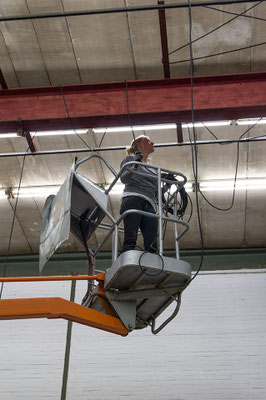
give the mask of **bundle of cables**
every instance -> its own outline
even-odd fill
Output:
[[[160,176],[164,179],[166,179],[172,183],[163,184],[162,203],[163,203],[162,207],[162,211],[167,215],[169,212],[172,216],[174,213],[174,204],[177,200],[177,217],[181,219],[184,215],[188,204],[188,194],[183,186],[178,185],[178,181],[173,174],[168,173],[164,173]],[[177,187],[173,193],[170,193],[170,189],[173,183]],[[178,195],[179,200],[176,199]]]

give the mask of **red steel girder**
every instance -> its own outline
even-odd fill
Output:
[[[172,79],[90,84],[59,87],[44,87],[0,90],[0,132],[17,131],[17,119],[21,118],[24,128],[29,131],[59,129],[83,128],[128,125],[129,121],[127,109],[127,92],[131,124],[145,124],[185,122],[191,122],[191,78],[176,78]],[[194,77],[193,82],[194,116],[196,121],[205,121],[266,116],[266,72],[242,74]],[[62,89],[72,123],[72,125],[68,118],[62,94]]]

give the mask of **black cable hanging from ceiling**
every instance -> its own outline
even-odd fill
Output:
[[[190,142],[191,146],[192,160],[192,166],[196,189],[198,186],[198,156],[197,137],[195,128],[194,109],[194,68],[193,55],[192,32],[192,28],[193,23],[191,2],[192,1],[188,0],[188,4],[189,6],[188,10],[189,22],[189,40],[190,70],[190,79],[191,83],[190,88],[191,110],[192,128],[192,139],[190,134],[190,130],[188,128]],[[204,258],[204,241],[202,224],[201,219],[201,213],[199,201],[199,196],[197,188],[195,192],[196,208],[196,214],[200,240],[200,247],[201,251],[199,264],[195,273],[188,283],[189,284],[196,278],[200,271],[202,267]]]
[[[25,151],[23,158],[22,163],[19,180],[17,198],[16,196],[15,206],[14,206],[12,219],[10,231],[8,243],[7,253],[5,257],[5,261],[3,271],[2,277],[5,277],[7,269],[10,253],[12,240],[14,231],[15,223],[17,216],[17,211],[21,185],[23,177],[24,170],[26,158],[26,154],[30,154],[28,152],[30,148],[30,144]],[[4,282],[2,282],[0,290],[0,300],[2,297],[4,286]],[[34,137],[34,135],[32,139],[33,141]]]
[[[202,192],[200,188],[199,187],[199,192],[203,198],[210,206],[219,211],[221,211],[225,212],[230,211],[233,207],[235,203],[236,185],[237,178],[239,165],[240,149],[240,142],[238,141],[236,144],[236,162],[234,178],[233,190],[232,194],[232,198],[229,206],[222,208],[217,206],[210,201]],[[256,126],[262,118],[258,120],[251,126],[247,129],[239,136],[239,140],[241,140],[244,136]],[[209,128],[205,126],[206,129],[213,135],[213,134]]]
[[[234,14],[234,17],[220,25],[211,30],[207,32],[203,35],[198,37],[197,38],[192,40],[192,42],[193,44],[198,41],[202,39],[220,29],[234,21],[240,17],[244,16],[248,11],[250,11],[261,4],[263,2],[261,1],[256,4],[253,5],[239,14]],[[190,43],[188,42],[169,52],[168,55],[171,55],[190,45]]]

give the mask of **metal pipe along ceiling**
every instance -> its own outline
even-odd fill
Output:
[[[175,142],[165,143],[158,143],[153,146],[157,148],[172,147],[176,147],[196,145],[203,145],[222,144],[224,145],[229,144],[236,143],[259,142],[266,141],[266,136],[264,137],[253,138],[235,139],[211,140],[191,142],[185,142],[179,143]],[[103,147],[76,149],[69,149],[57,150],[43,151],[35,152],[33,157],[40,155],[52,155],[56,154],[79,153],[85,153],[94,152],[109,151],[124,150],[128,146],[114,146],[112,147]],[[32,153],[22,152],[17,152],[13,153],[0,153],[0,158],[10,157],[27,156],[32,156]]]
[[[218,1],[212,0],[214,1],[209,1],[185,3],[178,3],[159,5],[152,5],[129,7],[112,8],[89,10],[73,11],[58,13],[37,14],[29,15],[10,16],[6,16],[0,17],[0,22],[24,20],[42,19],[49,18],[58,18],[74,16],[96,15],[103,14],[122,13],[146,11],[165,9],[187,8],[190,7],[199,7],[215,5],[222,5],[244,3],[254,3],[254,0],[216,0]],[[261,0],[264,2],[265,0]]]

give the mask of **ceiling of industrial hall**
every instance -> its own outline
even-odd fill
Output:
[[[8,89],[16,88],[66,85],[135,80],[164,79],[165,73],[162,58],[162,48],[158,10],[139,11],[12,21],[1,21],[6,16],[27,16],[36,14],[61,13],[73,11],[131,7],[158,4],[153,0],[71,0],[0,0],[0,68]],[[171,8],[165,10],[169,55],[170,77],[189,77],[191,73],[189,37],[191,32],[195,75],[217,75],[265,71],[266,47],[263,43],[266,31],[266,2],[247,2],[238,4],[214,5],[192,8],[192,28],[190,32],[189,8]],[[230,180],[232,186],[238,161],[237,176],[242,183],[248,178],[258,180],[255,188],[236,189],[234,205],[229,211],[221,211],[211,207],[199,192],[199,202],[205,248],[265,247],[266,241],[265,187],[266,171],[266,143],[261,141],[236,144],[206,144],[198,147],[198,181]],[[1,222],[0,235],[0,254],[7,254],[16,199],[4,195],[5,189],[18,187],[23,166],[22,187],[59,185],[63,183],[76,156],[80,158],[86,154],[74,153],[27,156],[23,165],[23,156],[1,157],[0,186],[2,193],[0,197]],[[42,214],[46,195],[40,196],[40,190],[37,196],[21,197],[18,202],[10,250],[10,254],[38,253]],[[78,149],[87,147],[80,137],[91,147],[127,146],[132,139],[132,132],[119,131],[102,133],[90,129],[80,135],[35,136],[35,143],[38,151],[51,151],[63,149]],[[184,173],[190,182],[194,180],[190,146],[176,147],[157,147],[152,158],[153,164]],[[219,139],[238,139],[251,125],[238,125],[233,121],[231,125],[196,128],[197,140],[215,141],[213,134]],[[112,176],[98,160],[93,160],[79,168],[81,172],[97,183],[106,184],[111,182]],[[191,192],[193,207],[190,231],[180,241],[180,248],[200,248],[195,201],[195,193]],[[233,189],[219,190],[215,186],[203,193],[211,203],[220,208],[228,208],[232,201]],[[28,146],[24,137],[7,137],[0,134],[1,154],[25,151]],[[175,128],[141,131],[136,134],[146,133],[157,144],[177,141],[177,132]],[[100,152],[117,172],[120,162],[126,153],[120,149]],[[82,245],[72,236],[62,247],[60,251],[82,251]],[[119,214],[120,194],[110,194],[109,209],[117,218]],[[257,124],[243,137],[256,137],[265,135],[264,124]],[[89,243],[93,249],[101,241],[106,232],[98,230]],[[165,248],[174,248],[173,232],[170,227],[165,239]],[[189,141],[188,128],[183,128],[184,141]],[[182,3],[182,1],[165,1],[166,4]],[[108,251],[112,242],[107,242],[104,247]]]

